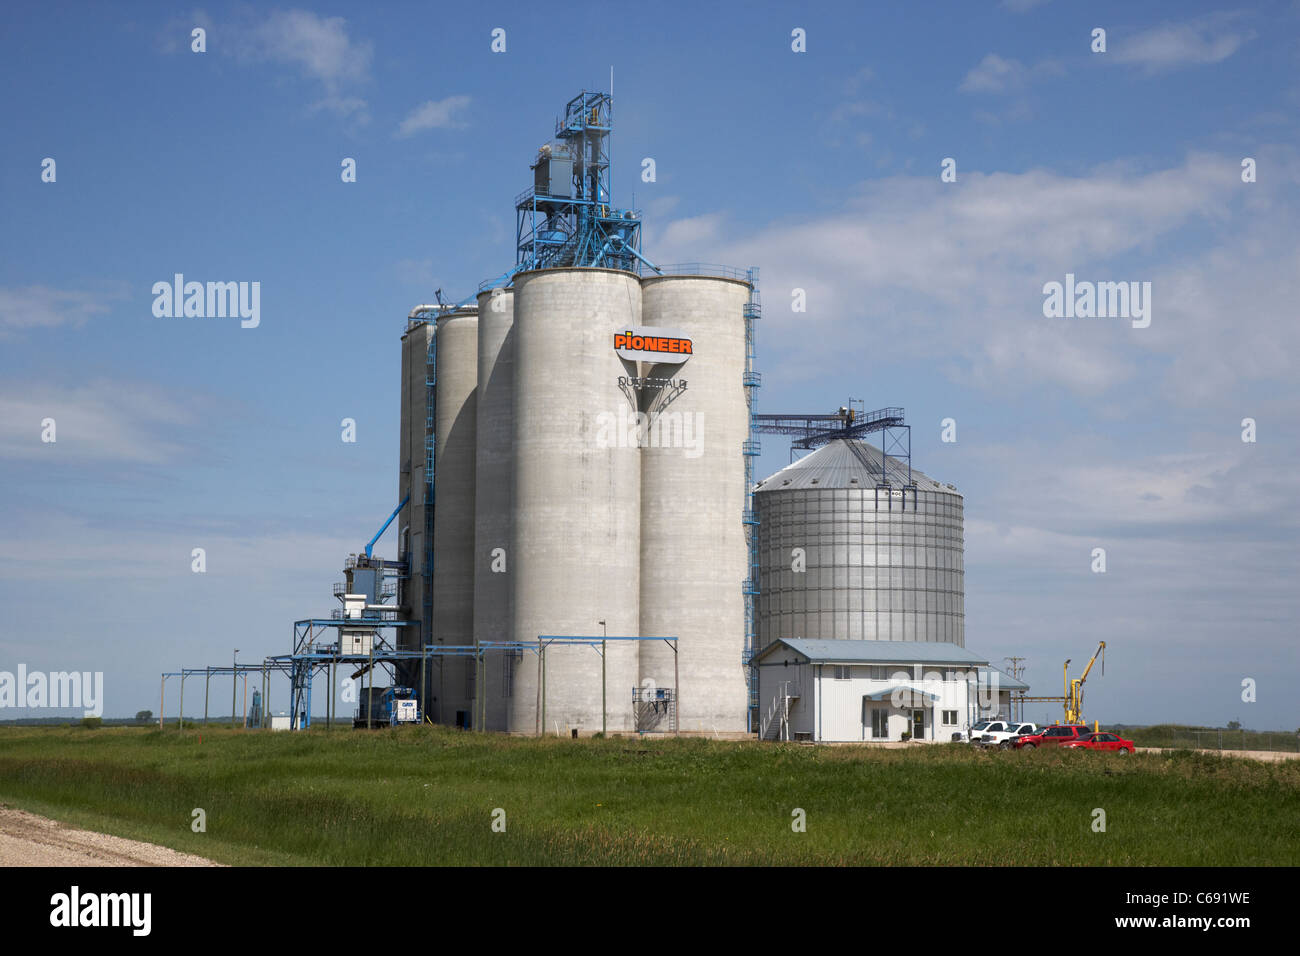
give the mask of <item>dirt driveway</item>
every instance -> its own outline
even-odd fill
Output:
[[[0,804],[0,867],[45,866],[112,866],[215,866],[219,865],[202,858],[155,845],[68,827],[58,822]]]

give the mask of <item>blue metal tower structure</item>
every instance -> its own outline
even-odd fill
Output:
[[[855,408],[856,401],[850,399],[850,404],[831,414],[769,414],[753,416],[752,428],[759,432],[791,436],[792,461],[795,449],[810,451],[837,439],[858,439],[875,432],[881,433],[881,451],[905,466],[908,478],[906,487],[912,487],[910,426],[905,423],[905,413],[903,407],[884,407],[868,413]],[[888,484],[882,458],[880,482]]]
[[[747,576],[743,583],[745,630],[743,661],[748,677],[748,729],[753,730],[758,711],[758,671],[752,662],[756,651],[756,625],[757,599],[759,595],[759,522],[754,504],[754,460],[761,452],[760,442],[756,438],[757,388],[761,386],[761,376],[756,370],[755,324],[761,316],[761,304],[758,288],[759,268],[751,267],[747,274],[750,291],[744,310],[746,354],[743,382],[748,412],[748,435],[742,449],[744,460],[745,504],[742,516],[747,546],[749,567]]]
[[[420,643],[422,647],[432,643],[432,597],[433,585],[435,502],[435,459],[436,439],[435,428],[437,367],[436,358],[437,337],[436,333],[429,338],[426,354],[426,396],[424,498],[424,534],[422,540],[421,570],[422,578],[422,597]],[[421,712],[428,713],[427,700],[428,690],[422,680],[419,692]]]
[[[610,137],[612,130],[612,95],[584,90],[567,103],[563,118],[556,121],[555,139],[541,148],[533,165],[534,185],[516,197],[517,225],[517,263],[515,271],[565,266],[601,266],[634,271],[638,260],[656,272],[660,271],[640,254],[640,213],[612,206],[610,187]]]

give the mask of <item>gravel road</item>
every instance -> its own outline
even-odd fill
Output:
[[[0,804],[0,867],[47,866],[215,866],[219,865],[208,860],[155,845],[68,827],[58,822]]]

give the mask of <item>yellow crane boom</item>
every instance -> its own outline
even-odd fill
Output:
[[[1068,673],[1069,659],[1065,663],[1064,679],[1065,685],[1065,723],[1082,723],[1082,710],[1083,686],[1092,668],[1100,655],[1102,659],[1104,672],[1104,652],[1106,645],[1104,641],[1100,641],[1097,649],[1094,653],[1083,673],[1079,678],[1070,679]]]

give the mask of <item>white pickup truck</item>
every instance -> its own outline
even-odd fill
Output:
[[[1036,733],[1038,729],[1034,723],[1002,720],[983,720],[971,727],[968,736],[968,742],[987,747],[997,746],[1003,749],[1010,749],[1012,738],[1022,735]]]

